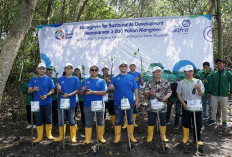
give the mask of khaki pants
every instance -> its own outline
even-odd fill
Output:
[[[212,120],[216,121],[216,117],[218,106],[218,104],[220,104],[222,112],[222,122],[227,122],[227,111],[228,97],[214,96],[211,97],[212,107],[212,111],[211,115],[212,113],[211,118]]]

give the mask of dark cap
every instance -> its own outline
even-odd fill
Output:
[[[216,59],[216,63],[221,62],[225,64],[225,60],[221,59]]]

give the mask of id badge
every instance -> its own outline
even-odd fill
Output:
[[[203,107],[202,109],[202,100],[200,99],[196,99],[198,100],[187,100],[187,110],[192,111],[190,112],[198,111],[202,111]]]
[[[66,110],[70,109],[70,99],[67,99],[61,98],[60,107],[60,109]]]
[[[34,112],[39,112],[40,110],[40,108],[39,101],[31,101],[31,111]]]
[[[164,107],[164,103],[159,101],[156,99],[151,99],[150,101],[152,110],[155,111],[159,111],[163,109]]]
[[[107,94],[103,96],[103,100],[104,102],[108,102],[108,92]]]
[[[100,99],[100,101],[91,101],[91,111],[94,112],[102,112],[103,110],[103,103]]]
[[[129,110],[131,108],[130,105],[128,98],[124,98],[122,99],[121,100],[121,110]]]

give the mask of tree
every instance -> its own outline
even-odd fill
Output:
[[[3,94],[7,80],[13,65],[15,59],[17,55],[22,41],[27,33],[32,21],[36,6],[38,0],[23,0],[21,8],[17,18],[10,31],[7,37],[6,37],[0,50],[0,77],[1,75],[0,82],[0,105],[1,103]]]

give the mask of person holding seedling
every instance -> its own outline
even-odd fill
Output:
[[[46,132],[46,136],[49,140],[53,140],[54,138],[51,133],[52,129],[52,97],[51,97],[54,92],[55,85],[50,77],[46,76],[46,67],[44,63],[40,63],[37,69],[38,73],[38,77],[36,76],[32,78],[31,79],[28,86],[29,87],[27,92],[30,94],[34,93],[33,94],[33,103],[34,103],[38,104],[39,110],[40,111],[33,113],[35,114],[37,130],[37,134],[38,138],[33,141],[35,143],[39,142],[44,139],[43,138],[43,125],[45,122]]]

